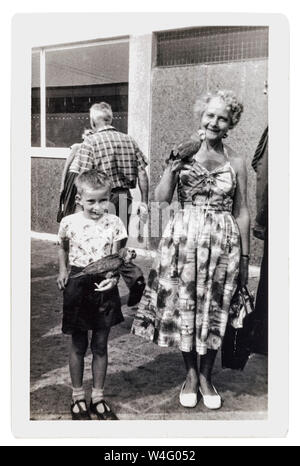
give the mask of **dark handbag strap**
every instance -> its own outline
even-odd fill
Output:
[[[238,286],[237,291],[238,292],[239,292],[244,306],[247,311],[247,307],[246,296],[248,297],[248,301],[250,305],[252,312],[254,311],[254,300],[248,289],[246,285],[245,285],[242,287]]]
[[[251,306],[252,310],[254,310],[254,297],[248,290],[247,286],[245,284],[244,289],[246,293],[249,298],[249,302]]]

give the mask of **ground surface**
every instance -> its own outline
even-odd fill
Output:
[[[182,357],[179,351],[173,348],[161,348],[129,333],[135,310],[124,305],[123,310],[125,321],[112,329],[109,344],[109,365],[105,390],[106,396],[120,419],[160,419],[216,419],[220,420],[249,419],[264,419],[267,415],[267,358],[260,355],[252,355],[243,372],[222,369],[219,357],[214,368],[214,382],[224,400],[222,409],[214,412],[206,409],[200,399],[196,409],[184,409],[179,403],[178,395],[185,376]],[[70,419],[69,410],[71,391],[68,368],[68,351],[69,337],[61,334],[62,294],[58,291],[55,280],[57,272],[57,246],[48,241],[32,240],[32,282],[31,305],[31,419],[42,420]],[[87,352],[84,384],[88,400],[92,384],[90,367],[91,353]],[[142,267],[147,277],[151,262],[148,258],[138,257],[136,262]],[[120,295],[126,295],[126,286],[120,281]],[[252,278],[249,285],[251,289],[256,289],[257,279]]]

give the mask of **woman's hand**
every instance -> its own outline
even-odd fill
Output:
[[[171,167],[171,171],[172,173],[176,173],[180,171],[186,169],[187,171],[190,167],[190,165],[186,163],[187,162],[181,159],[177,159],[173,161]]]
[[[98,284],[96,282],[95,285],[96,287],[94,291],[99,292],[107,291],[111,289],[116,286],[118,282],[118,278],[116,277],[111,278],[105,279]]]
[[[239,285],[241,288],[247,285],[248,281],[249,260],[249,259],[250,258],[242,256],[240,260],[240,264],[238,281]]]
[[[261,240],[265,240],[266,232],[266,227],[264,226],[262,226],[257,223],[256,223],[253,229],[253,235],[257,238]]]
[[[61,271],[60,271],[58,276],[57,279],[57,283],[59,290],[64,290],[66,285],[68,281],[69,274],[67,270],[63,270]]]

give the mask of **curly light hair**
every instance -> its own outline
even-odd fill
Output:
[[[230,118],[230,123],[229,130],[236,126],[240,119],[241,115],[243,111],[243,103],[239,102],[233,91],[229,90],[219,90],[215,92],[209,92],[204,95],[199,99],[198,98],[194,106],[194,111],[197,118],[201,120],[203,114],[212,98],[216,97],[221,99],[225,102]]]

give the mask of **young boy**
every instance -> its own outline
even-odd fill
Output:
[[[59,274],[57,280],[58,287],[64,294],[62,332],[72,336],[70,345],[69,364],[70,373],[73,390],[72,395],[71,412],[73,420],[86,420],[91,419],[86,403],[83,385],[84,358],[88,345],[88,331],[92,330],[91,342],[93,383],[90,410],[99,420],[115,420],[117,417],[104,399],[104,385],[107,367],[107,342],[111,326],[115,325],[123,321],[119,294],[117,286],[118,278],[114,277],[106,279],[103,275],[88,275],[72,278],[88,264],[118,251],[120,247],[120,241],[128,236],[122,222],[117,216],[107,213],[107,209],[110,196],[110,183],[107,175],[96,170],[91,170],[81,174],[76,180],[77,193],[76,197],[83,210],[77,213],[64,217],[60,223],[59,234]],[[68,271],[68,262],[71,268],[69,275]]]

